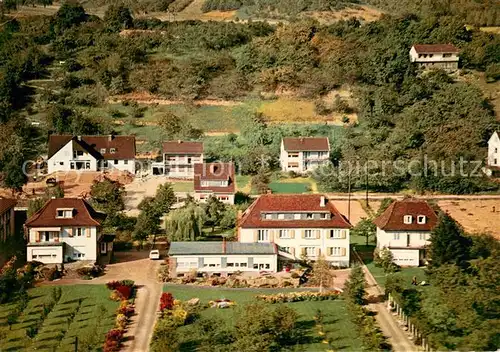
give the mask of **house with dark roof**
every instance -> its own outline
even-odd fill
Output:
[[[304,256],[311,260],[316,260],[321,255],[334,266],[343,267],[348,267],[350,259],[349,253],[350,235],[351,224],[337,209],[331,200],[322,195],[316,194],[289,195],[267,194],[259,197],[238,219],[238,241],[242,243],[272,243],[278,245],[280,253],[285,257],[287,253],[297,259]]]
[[[78,198],[59,198],[49,200],[43,207],[26,221],[25,228],[28,240],[27,249],[27,261],[36,260],[47,264],[52,263],[61,263],[76,260],[97,261],[102,257],[109,257],[114,236],[102,235],[102,223],[105,219],[105,215],[96,211],[85,200]]]
[[[459,49],[451,44],[416,44],[411,47],[409,54],[410,56],[410,61],[415,63],[425,69],[433,69],[431,68],[443,69],[449,71],[453,71],[458,69],[459,55]]]
[[[134,136],[116,136],[112,135],[100,136],[51,135],[49,138],[48,149],[48,174],[60,171],[99,171],[114,170],[127,171],[135,175],[135,160],[136,148]]]
[[[164,142],[162,146],[162,160],[152,164],[152,175],[162,175],[173,178],[193,179],[194,175],[194,165],[198,163],[203,163],[203,143],[178,140],[176,141],[172,141]]]
[[[438,219],[436,214],[426,201],[418,200],[409,198],[401,201],[394,201],[374,222],[377,227],[376,235],[378,249],[387,248],[392,252],[395,263],[402,266],[418,266],[425,262],[431,231],[436,226]]]
[[[15,231],[15,215],[14,208],[17,202],[13,199],[4,198],[0,198],[0,242],[5,242],[9,237],[14,235]]]
[[[330,150],[329,139],[326,137],[288,137],[281,140],[280,163],[282,171],[287,172],[305,173],[313,170],[319,166],[329,162]]]
[[[486,174],[489,176],[500,176],[500,131],[495,131],[490,138],[488,142],[488,152],[486,164]]]
[[[171,277],[181,276],[192,271],[202,273],[215,274],[215,273],[224,275],[238,271],[257,274],[263,271],[270,272],[276,272],[278,269],[278,246],[272,243],[251,243],[229,242],[225,241],[219,242],[208,241],[206,242],[172,242],[169,249],[169,271]]]
[[[203,163],[194,165],[194,198],[200,202],[206,202],[210,196],[214,196],[222,202],[228,204],[234,204],[235,192],[235,174],[234,165],[231,163]]]

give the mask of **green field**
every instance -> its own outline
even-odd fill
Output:
[[[74,351],[74,345],[75,337],[78,336],[80,346],[97,346],[88,350],[98,350],[104,341],[106,332],[114,327],[115,313],[119,303],[109,299],[110,291],[103,285],[75,285],[73,286],[60,286],[62,290],[62,295],[50,312],[43,318],[44,303],[46,305],[53,301],[52,293],[55,286],[47,286],[35,288],[28,291],[29,297],[27,308],[22,311],[17,320],[9,331],[8,317],[14,310],[17,305],[13,303],[0,305],[0,351],[31,351],[35,349],[39,351]],[[32,338],[27,337],[27,332],[31,328]],[[33,330],[38,326],[38,331]]]
[[[417,276],[417,281],[420,282],[425,280],[425,268],[421,267],[413,267],[409,268],[403,268],[398,272],[393,275],[403,278],[403,281],[409,284],[411,283],[413,276]],[[367,267],[372,274],[379,285],[383,288],[385,288],[385,284],[387,276],[381,267],[376,267],[373,262],[368,264],[367,263]]]
[[[290,193],[295,194],[308,193],[310,190],[310,185],[307,183],[291,183],[270,182],[269,186],[273,193]]]
[[[341,299],[330,301],[311,301],[303,302],[287,303],[285,304],[295,309],[299,315],[299,324],[306,329],[306,333],[309,338],[310,343],[304,345],[298,346],[298,350],[311,351],[325,351],[329,346],[321,343],[322,338],[318,336],[314,328],[314,316],[320,308],[325,317],[324,330],[333,333],[335,338],[334,345],[334,350],[357,351],[361,351],[361,342],[358,336],[356,326],[351,322],[345,304],[345,302]],[[288,291],[297,291],[297,289],[236,289],[204,288],[184,286],[180,286],[164,285],[164,291],[172,293],[175,299],[187,300],[191,298],[199,298],[202,304],[212,300],[227,298],[236,302],[237,308],[225,309],[219,309],[207,308],[201,312],[201,317],[214,317],[226,322],[229,325],[234,325],[236,309],[248,303],[255,302],[255,295],[260,294],[270,294]]]
[[[174,181],[176,182],[172,182],[172,185],[174,192],[193,192],[194,190],[194,186],[192,181]]]

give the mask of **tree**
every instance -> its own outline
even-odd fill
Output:
[[[252,177],[251,181],[252,187],[256,189],[258,193],[263,194],[267,193],[267,192],[269,188],[270,178],[269,174],[265,168],[260,168],[258,173],[254,176]]]
[[[166,182],[165,184],[159,185],[154,198],[154,202],[158,213],[162,216],[168,213],[171,209],[174,203],[175,205],[176,199],[175,193],[171,184]]]
[[[30,199],[28,202],[28,207],[27,214],[28,218],[30,217],[38,211],[43,207],[47,200],[48,199],[42,198],[33,198],[35,199]]]
[[[154,200],[155,199],[150,197],[148,198],[144,198],[139,205],[139,208],[141,211],[137,219],[134,231],[134,238],[141,240],[145,240],[148,236],[157,234],[159,231],[160,220],[160,216]]]
[[[462,265],[469,257],[469,251],[471,244],[470,239],[464,236],[462,230],[452,218],[445,213],[441,213],[439,216],[437,225],[433,229],[429,240],[430,244],[429,248],[432,267],[438,267],[445,264],[450,263],[457,265]]]
[[[54,19],[54,23],[58,28],[60,30],[64,30],[81,23],[87,20],[87,15],[83,7],[76,1],[65,1],[59,9],[55,15]]]
[[[226,209],[225,205],[215,196],[211,195],[208,199],[206,204],[204,205],[205,213],[206,224],[210,225],[212,228],[212,232],[214,232],[216,226],[220,226],[222,220]]]
[[[356,304],[360,305],[364,305],[364,297],[366,294],[365,288],[366,284],[365,276],[362,268],[360,265],[356,264],[351,270],[349,277],[345,284],[345,293],[349,300]]]
[[[374,237],[376,233],[376,226],[371,219],[366,218],[362,218],[352,229],[351,231],[351,235],[362,236],[364,236],[366,240],[366,244],[368,247],[370,238],[374,238]]]
[[[124,202],[124,186],[117,181],[113,181],[105,176],[102,181],[95,180],[91,188],[90,193],[92,202],[96,209],[104,212],[110,217],[114,216],[120,211],[124,210],[125,207]]]
[[[104,16],[104,20],[106,23],[107,27],[113,31],[119,31],[123,29],[133,28],[133,20],[130,9],[126,7],[122,4],[111,4],[106,10]]]
[[[324,255],[320,255],[314,263],[313,262],[311,276],[309,280],[312,284],[319,286],[320,292],[323,292],[324,287],[330,287],[333,285],[335,276],[330,264],[325,258]]]
[[[397,266],[393,261],[394,259],[393,255],[390,249],[384,247],[382,248],[376,248],[374,251],[374,262],[376,266],[382,267],[385,273],[392,273],[396,271],[398,267]]]
[[[205,211],[198,205],[194,203],[190,203],[182,208],[172,211],[167,222],[167,232],[171,241],[195,241],[197,237],[201,236],[203,225],[205,221]]]

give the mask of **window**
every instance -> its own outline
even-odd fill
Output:
[[[265,269],[270,269],[270,264],[265,264]]]
[[[450,53],[445,53],[441,56],[443,56],[443,58],[451,57],[453,55]]]
[[[320,213],[320,219],[327,219],[327,213]]]
[[[342,247],[333,247],[329,248],[329,252],[328,250],[330,256],[341,256],[342,254]]]
[[[305,254],[308,256],[314,256],[315,254],[315,247],[305,247]]]
[[[422,58],[422,54],[420,54],[419,53],[418,58]]]
[[[128,160],[124,160],[124,165],[128,165]]]
[[[79,150],[77,151],[76,152],[77,156],[83,156],[84,152],[83,154],[83,151]]]
[[[498,152],[498,148],[494,148],[494,153],[497,153]]]
[[[313,214],[311,213],[307,213],[306,215],[306,219],[313,219]]]
[[[118,164],[118,160],[114,160],[114,164],[117,165]]]
[[[75,165],[74,162],[71,162],[70,165],[70,169],[75,169]]]
[[[257,269],[258,270],[259,269],[259,265],[257,264],[253,264],[253,269]]]
[[[290,238],[290,236],[288,230],[279,230],[279,238]]]
[[[269,237],[268,230],[258,230],[258,241],[268,241],[269,239]]]
[[[291,253],[291,248],[289,247],[280,247],[280,250],[284,252]]]
[[[265,214],[265,219],[267,220],[271,220],[272,218],[272,214]]]
[[[247,267],[247,263],[240,263],[240,267]]]
[[[61,161],[60,163],[59,161],[59,165],[63,166],[64,164],[65,163]]]
[[[87,162],[86,165],[86,169],[90,169],[90,162]]]
[[[278,214],[278,219],[284,219],[285,218],[285,214]]]
[[[304,235],[305,238],[310,239],[315,238],[313,230],[305,230]]]
[[[426,222],[426,217],[422,215],[419,215],[417,218],[417,223],[420,224],[425,224]]]
[[[227,267],[234,267],[234,263],[227,263]]]
[[[496,157],[493,161],[493,165],[497,165],[497,162],[498,164]]]
[[[106,148],[101,148],[100,151],[101,154],[105,154],[106,152]]]
[[[72,218],[73,214],[73,209],[57,209],[56,212],[56,218]]]
[[[429,57],[432,58],[433,56],[433,54],[429,54]]]
[[[426,240],[426,234],[422,233],[424,234],[420,234],[420,240]]]
[[[343,230],[336,229],[332,229],[330,232],[330,238],[334,238],[337,239],[342,238],[342,233],[341,231]]]
[[[395,240],[399,240],[400,238],[400,234],[399,233],[395,233],[393,236],[394,241]]]
[[[290,153],[287,155],[291,158],[298,158],[299,156],[299,154],[297,153]]]
[[[75,232],[74,230],[75,236],[80,237],[85,236],[85,228],[84,228],[78,227],[80,228],[75,228]]]
[[[403,220],[404,222],[404,224],[412,224],[412,222],[413,220],[411,215],[405,215]]]
[[[117,151],[116,150],[115,148],[110,148],[110,153],[113,154]]]

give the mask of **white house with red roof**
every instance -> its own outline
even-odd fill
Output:
[[[163,175],[171,178],[194,179],[194,165],[198,163],[203,163],[203,142],[193,142],[178,140],[176,141],[172,141],[164,142],[162,146],[162,153],[163,161],[152,163],[152,173],[155,175]]]
[[[59,171],[108,171],[112,170],[127,171],[135,175],[135,160],[136,148],[134,136],[117,136],[113,135],[99,136],[52,135],[49,137],[48,150],[48,156],[47,165],[49,174]]]
[[[80,260],[97,261],[100,256],[107,256],[112,250],[113,235],[102,235],[102,221],[105,219],[105,215],[96,211],[85,201],[79,198],[61,198],[50,200],[37,212],[26,221],[25,226],[28,239],[27,250],[27,261],[35,260],[44,263],[61,263],[73,260]]]
[[[305,173],[313,170],[319,166],[328,162],[330,157],[330,150],[329,139],[326,137],[288,137],[282,139],[280,157],[280,163],[282,171],[287,172],[293,171],[299,173]]]
[[[235,174],[234,165],[231,163],[203,163],[194,165],[194,199],[200,202],[206,202],[210,196],[213,196],[222,202],[228,204],[234,204],[235,194]]]
[[[436,68],[452,71],[458,69],[459,55],[459,49],[451,44],[416,44],[411,47],[409,54],[410,56],[410,61],[415,63],[422,67],[427,69]]]
[[[492,135],[488,142],[488,150],[487,163],[486,161],[487,167],[487,174],[490,176],[500,174],[500,131],[495,131]]]
[[[350,231],[351,225],[347,219],[337,210],[333,203],[324,196],[319,194],[287,195],[267,194],[259,197],[238,219],[238,241],[244,243],[274,243],[279,246],[280,254],[288,254],[297,259],[304,256],[311,260],[315,260],[321,255],[334,266],[345,267],[349,266]]]
[[[436,214],[426,201],[411,199],[406,199],[401,201],[394,201],[374,222],[377,227],[376,235],[377,239],[377,249],[387,248],[392,252],[395,263],[401,266],[419,266],[425,259],[431,232],[436,225],[438,219]]]

